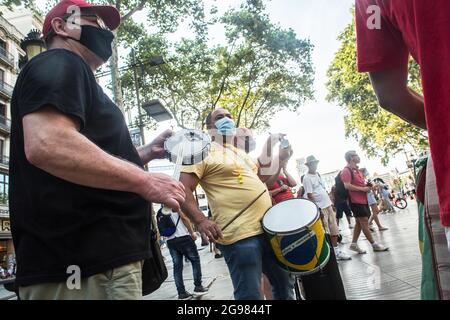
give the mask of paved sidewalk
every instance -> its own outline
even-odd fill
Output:
[[[390,229],[382,232],[378,231],[372,233],[376,241],[383,243],[391,249],[386,252],[374,253],[369,243],[362,234],[358,244],[368,252],[364,255],[359,255],[347,249],[351,242],[352,230],[348,229],[346,220],[341,227],[345,243],[341,245],[342,249],[352,256],[352,260],[339,262],[339,267],[346,291],[347,299],[352,300],[411,300],[420,299],[421,261],[417,235],[418,221],[417,206],[414,201],[408,201],[408,208],[404,210],[399,210],[394,214],[380,214],[380,222]],[[214,259],[213,253],[209,253],[209,247],[205,247],[200,253],[205,286],[210,286],[210,293],[200,298],[204,300],[228,300],[233,299],[233,288],[224,259]],[[162,287],[151,295],[145,297],[145,299],[170,300],[178,298],[173,278],[173,271],[171,259],[167,249],[163,249],[169,271],[169,277]],[[185,264],[184,273],[185,284],[188,291],[192,292],[194,286],[191,266],[189,262]]]
[[[419,250],[417,232],[418,220],[417,207],[414,201],[409,201],[407,210],[399,210],[394,214],[380,214],[380,221],[390,230],[382,232],[377,231],[373,233],[376,240],[390,247],[389,252],[374,253],[362,234],[358,244],[369,253],[363,255],[359,255],[350,251],[348,247],[351,241],[351,232],[348,228],[346,221],[341,227],[345,243],[341,247],[352,256],[353,260],[340,262],[339,266],[348,300],[360,299],[365,300],[369,299],[378,300],[409,300],[420,299],[421,263],[421,258]],[[197,243],[201,260],[204,285],[210,287],[210,292],[206,295],[197,299],[206,300],[233,300],[233,289],[228,270],[223,258],[215,259],[214,254],[210,252],[209,247],[200,247],[200,238]],[[177,293],[173,277],[173,270],[171,258],[167,248],[163,248],[163,253],[166,259],[169,276],[161,288],[152,294],[143,298],[146,300],[177,300]],[[192,293],[194,287],[191,264],[187,262],[184,268],[184,278],[186,289]],[[0,299],[10,297],[11,293],[0,287]]]

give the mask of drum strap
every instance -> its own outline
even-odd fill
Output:
[[[239,217],[255,203],[267,190],[266,188],[262,193],[261,193],[252,201],[243,209],[225,225],[222,229],[222,231],[223,231]]]

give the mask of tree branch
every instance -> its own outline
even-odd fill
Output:
[[[147,2],[146,0],[141,0],[141,1],[136,7],[132,9],[126,14],[121,18],[122,23],[123,22],[130,18],[132,15],[138,11],[142,10]]]
[[[264,99],[261,104],[256,111],[254,117],[250,126],[249,129],[252,129],[254,125],[256,120],[259,116],[259,114],[262,109],[264,105],[267,101],[270,95],[270,93],[266,93],[264,96]]]
[[[229,69],[232,52],[233,52],[236,40],[237,39],[235,39],[232,44],[232,46],[228,55],[227,61],[226,64],[226,68],[224,77],[223,77],[220,90],[215,102],[214,101],[212,109],[214,109],[219,101],[223,93],[225,86],[227,80],[229,76]]]

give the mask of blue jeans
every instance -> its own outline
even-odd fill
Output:
[[[179,295],[186,292],[183,279],[183,255],[191,262],[193,270],[194,284],[196,288],[202,285],[202,274],[201,269],[200,258],[194,241],[190,236],[186,236],[166,241],[173,261],[174,278],[177,289]]]
[[[294,281],[288,273],[279,267],[275,256],[266,235],[261,235],[255,236],[242,240],[230,245],[218,245],[218,246],[224,257],[228,267],[234,288],[234,298],[237,300],[262,300],[261,285],[262,272],[267,276],[272,287],[274,300],[294,300]]]

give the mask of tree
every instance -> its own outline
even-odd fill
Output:
[[[358,140],[361,148],[366,151],[369,157],[381,157],[382,163],[387,164],[390,158],[403,151],[407,148],[411,148],[418,153],[428,148],[428,138],[426,132],[404,121],[398,117],[384,110],[380,107],[374,92],[367,73],[358,73],[357,68],[355,23],[351,22],[339,36],[341,44],[327,73],[328,77],[327,87],[328,91],[327,101],[336,103],[348,112],[345,118],[345,131],[347,137],[353,137]],[[409,66],[409,86],[421,93],[420,73],[418,65],[412,60]]]
[[[167,61],[166,65],[156,68],[149,65],[144,66],[140,79],[140,92],[144,99],[152,99],[156,97],[161,98],[171,111],[180,127],[202,127],[207,114],[216,107],[224,107],[230,109],[236,120],[237,125],[255,129],[266,128],[271,117],[280,110],[297,111],[304,102],[313,97],[313,69],[311,59],[312,46],[309,41],[298,39],[293,30],[285,30],[271,22],[266,12],[263,0],[247,0],[237,9],[231,9],[218,18],[213,10],[210,19],[198,30],[193,39],[183,39],[173,44],[169,43],[162,34],[145,35],[136,41],[138,60],[146,61],[153,55],[163,55]],[[210,46],[208,38],[208,26],[220,22],[225,28],[225,41],[222,45]],[[126,100],[133,97],[133,79],[130,71],[122,77]]]
[[[116,38],[113,44],[112,56],[110,60],[111,78],[111,88],[113,92],[115,102],[123,112],[124,110],[123,106],[122,87],[120,81],[121,80],[119,68],[119,47],[127,45],[129,39],[134,36],[128,32],[136,31],[135,24],[131,18],[138,11],[146,10],[147,16],[147,26],[154,28],[162,33],[173,31],[182,17],[189,16],[193,18],[193,27],[200,30],[203,26],[203,9],[201,0],[154,0],[150,1],[146,0],[95,0],[88,2],[97,4],[112,5],[116,7],[119,11],[121,16],[121,24],[116,33]],[[11,5],[34,3],[34,0],[1,0],[5,3]],[[46,3],[46,8],[45,12],[47,12],[61,0],[48,0]]]

